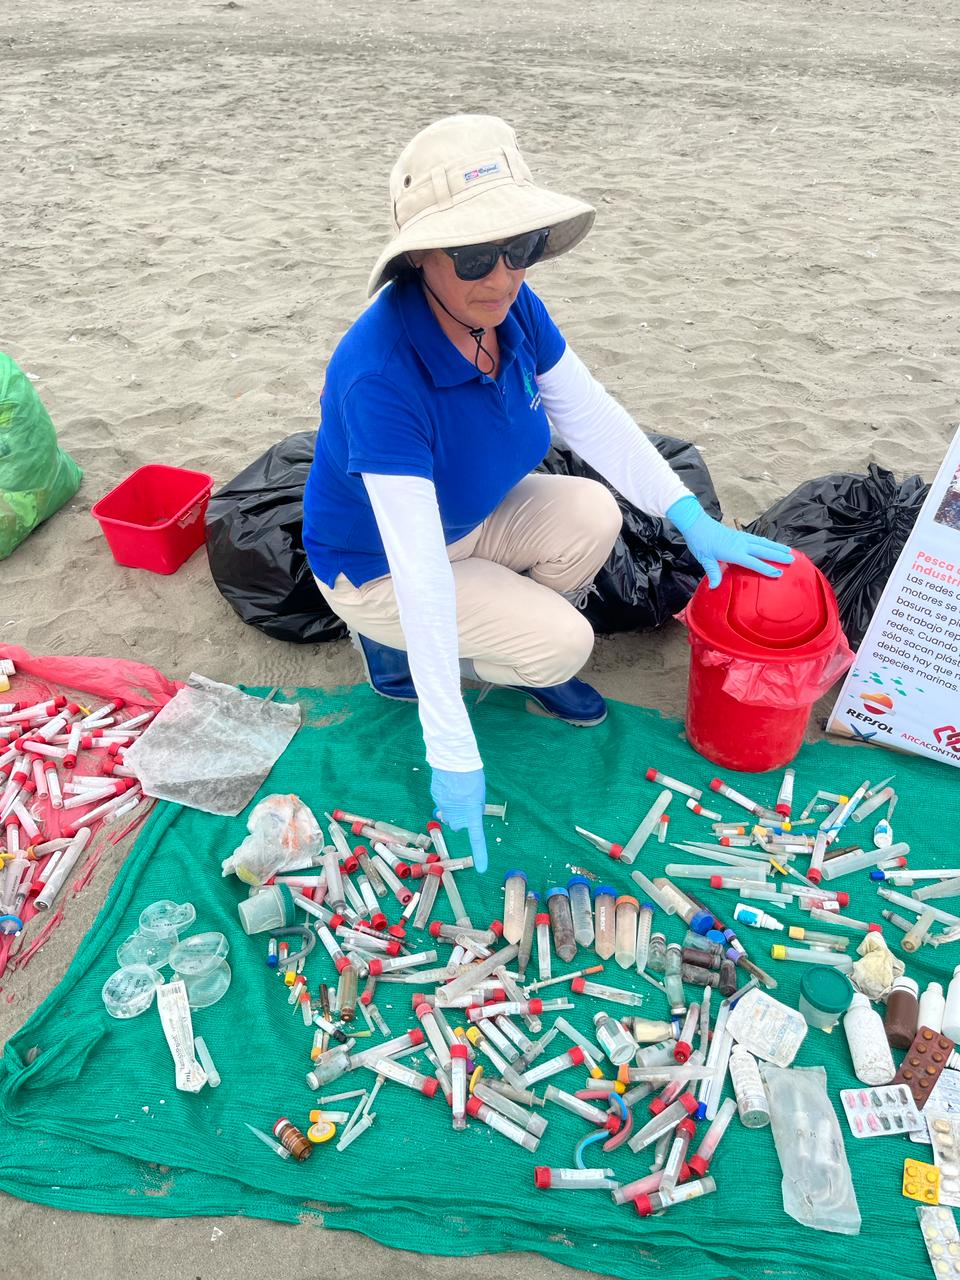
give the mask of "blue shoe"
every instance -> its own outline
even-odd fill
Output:
[[[375,692],[390,699],[412,702],[417,702],[417,695],[410,671],[407,655],[405,651],[383,645],[356,633],[350,633],[360,653],[368,681]]]
[[[519,692],[535,702],[550,715],[577,727],[589,727],[601,723],[607,716],[606,704],[601,695],[589,685],[576,678],[572,678],[559,685],[537,688],[521,686],[505,686]]]

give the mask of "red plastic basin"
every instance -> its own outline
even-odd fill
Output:
[[[173,574],[204,542],[204,515],[213,483],[212,477],[206,473],[160,464],[150,464],[139,468],[95,504],[90,512],[99,523],[116,562],[122,565],[163,574]]]

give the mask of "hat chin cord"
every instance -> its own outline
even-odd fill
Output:
[[[475,327],[471,326],[452,313],[430,286],[425,277],[422,266],[416,269],[423,286],[430,294],[448,316],[467,330],[476,343],[476,349],[474,359],[474,365],[481,372],[486,372],[488,376],[492,376],[496,368],[496,360],[483,344],[483,338],[486,332],[485,327]],[[486,371],[480,369],[480,360],[481,352],[490,362],[490,369]]]

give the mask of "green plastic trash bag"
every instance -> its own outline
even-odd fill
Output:
[[[83,472],[73,459],[59,448],[55,428],[30,380],[10,357],[0,351],[0,559],[8,557],[36,526],[53,514],[77,492]]]

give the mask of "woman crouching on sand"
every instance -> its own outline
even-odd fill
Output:
[[[516,690],[571,726],[593,726],[606,717],[600,693],[576,677],[594,647],[594,631],[580,610],[594,576],[610,553],[622,525],[618,505],[604,486],[590,479],[532,473],[550,448],[550,421],[563,440],[637,508],[673,521],[715,587],[727,561],[773,577],[792,559],[788,547],[727,528],[708,516],[631,418],[577,358],[525,278],[527,268],[572,249],[588,233],[596,214],[590,205],[534,185],[512,129],[496,116],[462,115],[439,120],[419,133],[402,152],[389,178],[394,235],[372,270],[368,293],[376,299],[343,336],[329,362],[321,403],[322,423],[304,500],[304,546],[323,597],[354,633],[373,689],[387,697],[417,702],[432,776],[431,794],[449,827],[468,830],[477,869],[487,867],[482,821],[485,790],[482,763],[461,692],[461,658],[477,679]]]

